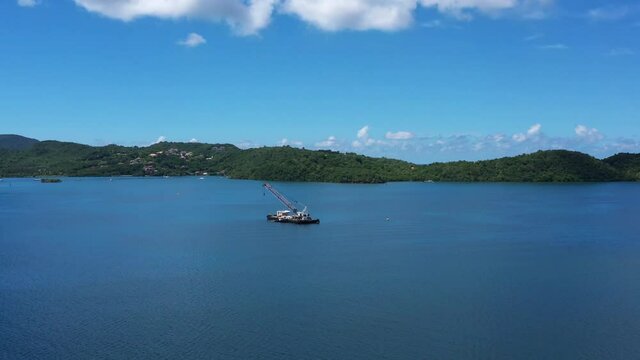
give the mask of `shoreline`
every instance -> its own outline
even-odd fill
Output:
[[[640,181],[626,180],[590,181],[490,181],[425,181],[407,180],[376,182],[342,182],[320,181],[289,180],[267,179],[235,178],[217,175],[199,176],[201,175],[183,175],[161,176],[146,176],[126,175],[104,176],[80,176],[58,175],[47,175],[45,176],[22,176],[0,177],[0,181],[23,180],[30,180],[39,181],[42,179],[54,178],[67,179],[116,179],[121,180],[126,179],[145,180],[143,179],[156,180],[164,180],[174,178],[214,178],[219,179],[223,178],[228,180],[237,181],[273,182],[299,184],[324,184],[347,185],[379,185],[399,183],[432,184],[600,184],[619,183],[640,184]]]

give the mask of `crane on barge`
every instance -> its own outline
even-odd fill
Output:
[[[299,224],[319,224],[320,220],[318,219],[313,219],[308,212],[306,205],[303,210],[299,210],[296,205],[268,183],[264,183],[263,187],[276,197],[288,210],[277,211],[276,214],[271,214],[267,215],[267,220],[275,222]]]

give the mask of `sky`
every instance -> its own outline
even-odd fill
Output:
[[[51,139],[97,145],[147,145],[161,140],[235,144],[241,147],[290,146],[332,150],[398,158],[419,163],[458,160],[479,160],[549,149],[579,150],[601,158],[619,152],[640,152],[640,5],[637,1],[545,0],[3,0],[0,4],[0,133],[14,133],[43,140]]]

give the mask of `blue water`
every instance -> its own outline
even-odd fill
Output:
[[[323,223],[313,226],[267,223],[265,214],[281,208],[269,194],[264,195],[259,182],[227,180],[215,177],[155,179],[65,179],[61,184],[41,184],[28,179],[0,181],[0,359],[640,359],[640,184],[596,184],[574,185],[396,183],[383,185],[275,184],[284,193],[307,203]]]

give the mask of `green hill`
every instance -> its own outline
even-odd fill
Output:
[[[27,149],[39,142],[38,140],[17,135],[9,134],[0,134],[0,149],[15,150],[22,150]]]
[[[291,181],[373,183],[392,181],[422,181],[503,182],[585,182],[608,181],[640,181],[640,154],[620,154],[601,160],[582,153],[562,150],[540,151],[536,153],[485,161],[469,162],[465,161],[419,165],[403,161],[384,158],[374,158],[352,153],[342,153],[330,151],[316,151],[286,147],[266,147],[243,150],[229,144],[174,143],[164,142],[146,147],[127,147],[112,145],[97,147],[66,142],[36,140],[32,145],[15,148],[0,148],[0,177],[20,177],[62,175],[67,176],[115,176],[122,175],[145,176],[217,174],[240,179]]]
[[[135,176],[188,175],[204,172],[211,172],[216,173],[224,170],[221,166],[225,157],[232,152],[240,151],[236,146],[225,144],[161,143],[146,147],[126,147],[115,145],[96,147],[67,142],[49,141],[42,141],[25,150],[0,150],[0,177],[19,177],[53,175],[78,176],[107,176],[130,175]]]
[[[418,180],[420,176],[412,177],[416,175],[415,165],[403,161],[381,158],[373,158],[353,153],[342,153],[330,151],[316,151],[286,147],[266,147],[245,150],[237,152],[229,157],[225,167],[227,175],[234,178],[288,181],[345,182],[371,183],[391,181]]]
[[[640,181],[640,154],[621,153],[610,157],[603,160],[603,162],[617,169],[623,173],[626,178],[631,180]]]
[[[553,150],[549,151],[539,151],[535,153],[486,161],[470,162],[439,163],[425,166],[426,176],[435,181],[464,181],[519,182],[584,182],[607,181],[619,181],[624,179],[620,171],[608,164],[591,156],[582,153],[563,150]]]

